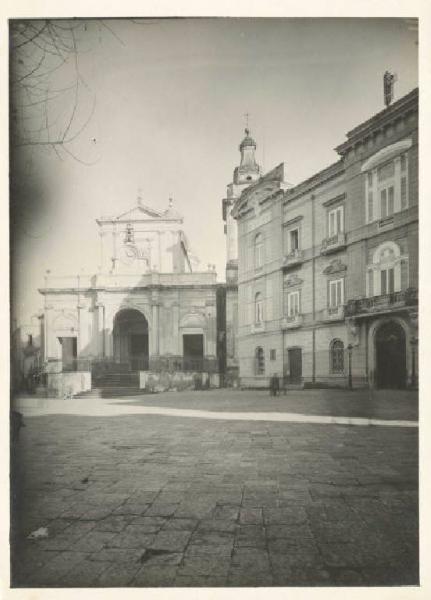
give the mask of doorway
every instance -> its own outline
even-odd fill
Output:
[[[144,315],[139,311],[135,309],[125,309],[118,312],[115,317],[113,333],[114,349],[114,356],[115,362],[127,365],[130,370],[148,370],[149,345],[148,338],[148,322]]]
[[[76,369],[77,349],[77,337],[58,337],[61,346],[62,371],[71,371]]]
[[[183,346],[184,366],[184,370],[201,370],[203,366],[204,350],[204,338],[203,334],[183,334]]]
[[[376,379],[377,387],[382,388],[405,388],[406,384],[406,342],[404,330],[400,324],[394,321],[389,321],[381,325],[376,332]]]
[[[289,379],[290,383],[302,383],[302,348],[288,348],[288,356],[289,374],[290,372]]]

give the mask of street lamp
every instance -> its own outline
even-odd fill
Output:
[[[412,363],[411,384],[411,388],[415,388],[417,384],[416,367],[416,349],[418,340],[417,338],[413,336],[410,341],[412,352]]]
[[[351,363],[352,356],[352,352],[353,348],[352,344],[347,345],[348,355],[348,386],[351,391],[353,387],[352,384],[352,361]]]

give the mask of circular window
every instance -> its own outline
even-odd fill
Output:
[[[248,180],[246,181],[251,181],[252,179],[251,175],[250,177],[249,175],[246,179]]]

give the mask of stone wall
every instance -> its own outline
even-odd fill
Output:
[[[48,397],[51,397],[67,399],[81,392],[91,390],[91,372],[87,372],[77,371],[79,372],[55,373],[47,373],[47,393]]]

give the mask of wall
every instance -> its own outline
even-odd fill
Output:
[[[69,373],[49,373],[47,376],[47,393],[49,397],[53,397],[67,399],[77,394],[91,389],[91,372],[71,372]]]

